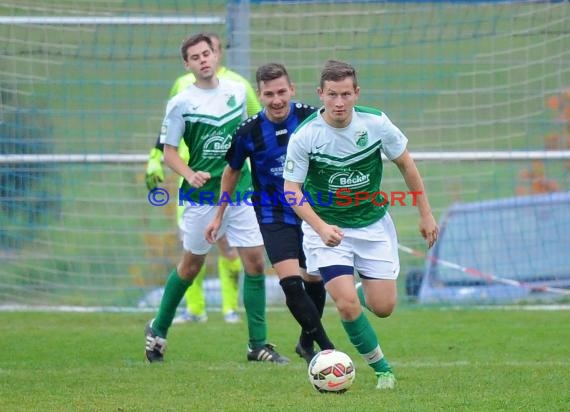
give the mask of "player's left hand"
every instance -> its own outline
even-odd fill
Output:
[[[222,220],[217,217],[216,216],[207,226],[204,234],[205,238],[210,244],[214,244],[217,240],[218,234],[219,229],[221,225],[221,221]]]
[[[338,226],[325,224],[318,232],[318,233],[322,240],[325,245],[329,247],[333,247],[338,246],[341,242],[343,238],[344,234],[342,230]]]
[[[439,228],[432,214],[428,214],[430,215],[421,217],[419,225],[419,230],[422,236],[426,241],[428,248],[430,248],[434,245],[438,238],[439,232]]]
[[[202,171],[198,171],[193,173],[189,180],[187,178],[188,183],[192,186],[196,188],[200,188],[203,187],[206,182],[211,178],[211,173]]]

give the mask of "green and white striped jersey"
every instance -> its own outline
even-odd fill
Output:
[[[211,174],[211,178],[201,189],[194,189],[190,198],[195,201],[201,201],[200,192],[207,192],[212,195],[215,203],[218,199],[222,172],[226,164],[225,155],[231,144],[233,133],[239,124],[247,118],[246,105],[246,93],[243,84],[227,79],[219,79],[219,85],[214,89],[202,89],[192,85],[172,98],[167,104],[166,113],[162,126],[160,139],[161,143],[178,147],[182,137],[192,154],[188,164],[193,171],[206,171]],[[236,191],[243,192],[251,189],[251,178],[249,168],[245,164]],[[192,188],[187,181],[183,181],[182,188],[185,192]]]
[[[365,227],[381,219],[387,211],[388,203],[377,198],[376,204],[369,200],[356,205],[355,192],[377,193],[380,189],[383,169],[381,151],[390,159],[398,158],[405,150],[408,140],[386,115],[375,109],[355,105],[351,122],[346,128],[335,128],[327,124],[320,113],[325,109],[321,109],[302,123],[293,134],[289,143],[283,176],[285,180],[302,183],[306,199],[317,213],[325,222],[346,228],[358,228]],[[347,197],[352,198],[350,204]]]

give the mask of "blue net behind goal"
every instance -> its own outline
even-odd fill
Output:
[[[570,232],[567,227],[570,219],[570,192],[522,197],[453,205],[442,218],[440,238],[432,253],[428,256],[425,274],[419,293],[419,301],[424,302],[483,302],[490,303],[519,301],[554,300],[570,296]]]

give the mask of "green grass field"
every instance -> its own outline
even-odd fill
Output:
[[[487,309],[399,309],[388,319],[379,320],[369,316],[380,337],[384,351],[393,363],[398,379],[397,389],[388,392],[375,390],[374,375],[348,342],[334,309],[327,306],[324,322],[337,347],[351,355],[357,368],[354,386],[344,395],[318,394],[308,383],[305,363],[292,352],[298,336],[296,323],[284,310],[268,312],[270,341],[276,343],[279,351],[293,360],[286,366],[246,362],[246,324],[226,325],[219,314],[211,313],[208,323],[176,326],[171,329],[165,363],[149,365],[143,362],[143,327],[151,314],[115,313],[80,314],[74,313],[3,313],[0,325],[0,375],[2,383],[0,410],[5,411],[247,411],[515,411],[567,411],[570,404],[570,328],[570,311],[543,311]]]
[[[143,328],[152,313],[1,312],[0,330],[0,411],[308,411],[568,411],[570,407],[570,310],[541,311],[413,306],[403,300],[393,316],[385,320],[371,319],[399,378],[396,390],[384,393],[374,390],[374,376],[349,343],[333,308],[328,306],[323,321],[338,348],[347,352],[357,364],[357,378],[352,388],[342,396],[318,394],[308,383],[305,363],[293,353],[299,328],[283,307],[269,313],[269,340],[294,361],[287,367],[246,362],[246,325],[225,325],[219,313],[210,311],[208,324],[176,326],[171,330],[165,364],[150,365],[143,362]],[[251,81],[257,65],[271,61],[285,62],[297,86],[297,97],[315,105],[319,70],[327,58],[343,58],[356,64],[363,89],[361,104],[379,106],[410,137],[410,151],[542,149],[545,135],[563,130],[545,104],[548,95],[570,85],[569,6],[564,4],[430,4],[363,3],[293,4],[252,4],[250,65],[247,76]],[[179,255],[174,209],[150,207],[144,182],[144,164],[80,164],[41,165],[27,189],[18,191],[18,181],[2,180],[12,165],[0,165],[0,200],[10,197],[14,212],[0,203],[0,304],[134,307],[147,290],[160,286]],[[226,35],[226,26],[140,25],[58,26],[2,24],[0,73],[0,153],[26,152],[15,143],[25,142],[32,153],[144,154],[154,143],[172,81],[184,71],[177,47],[189,32],[212,29]],[[420,162],[437,218],[454,202],[501,198],[514,195],[520,172],[529,167],[528,162]],[[226,0],[134,0],[83,2],[67,0],[23,0],[0,3],[0,15],[226,15]],[[423,251],[423,243],[417,231],[416,211],[411,207],[392,208],[401,243]],[[563,190],[570,190],[569,168],[559,160],[546,162],[546,174],[559,180]],[[385,167],[384,190],[402,190],[403,182],[394,166]],[[407,269],[424,264],[420,258],[401,255],[401,282]],[[171,186],[176,179],[167,171]]]

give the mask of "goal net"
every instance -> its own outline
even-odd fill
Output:
[[[356,66],[362,91],[359,104],[374,106],[385,112],[410,138],[410,150],[417,160],[438,219],[454,204],[570,191],[570,9],[567,2],[503,1],[228,1],[202,0],[72,2],[53,0],[19,0],[0,4],[0,36],[2,47],[0,94],[0,305],[70,305],[136,307],[148,292],[160,287],[181,252],[176,225],[176,178],[169,170],[164,185],[172,199],[165,207],[150,206],[144,181],[146,157],[156,138],[170,86],[183,71],[178,49],[183,37],[198,31],[218,31],[229,48],[225,50],[227,65],[252,81],[256,66],[271,61],[284,62],[297,86],[297,99],[318,105],[317,90],[320,68],[328,58],[347,60]],[[417,212],[411,204],[391,207],[402,246],[402,280],[410,268],[424,266],[424,260],[407,251],[426,251],[417,229]],[[386,165],[383,191],[402,191],[405,187],[396,167]],[[506,254],[512,246],[502,242],[488,253]],[[570,226],[568,214],[560,214],[559,228]],[[216,267],[209,259],[212,275]]]

